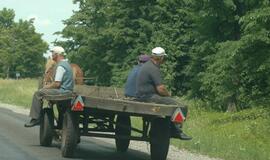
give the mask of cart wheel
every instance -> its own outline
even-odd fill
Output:
[[[150,145],[151,159],[154,160],[166,160],[166,159],[168,152],[170,141],[170,136],[169,121],[166,119],[162,118],[158,118],[154,120],[153,120],[151,124],[150,137]]]
[[[131,117],[127,116],[118,115],[117,117],[116,124],[115,135],[118,136],[130,136],[131,134],[131,123],[130,118]],[[115,138],[116,146],[118,152],[126,152],[129,146],[130,140],[130,139]]]
[[[78,135],[79,134],[78,129],[78,118],[76,114],[69,109],[68,108],[64,114],[63,122],[62,137],[61,149],[63,158],[64,157],[72,157],[75,149],[77,145]]]
[[[46,108],[48,109],[43,109],[41,116],[40,127],[40,145],[43,146],[50,146],[52,144],[54,124],[54,116],[53,111],[54,110]]]

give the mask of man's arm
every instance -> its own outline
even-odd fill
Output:
[[[54,82],[51,83],[51,84],[44,86],[44,88],[49,89],[58,89],[60,88],[62,79],[65,72],[65,70],[62,66],[58,66],[56,70],[56,73]]]
[[[46,85],[42,88],[49,89],[59,89],[61,85],[61,82],[57,81],[52,82],[51,84],[47,85]]]
[[[156,85],[156,89],[159,95],[164,96],[171,96],[171,95],[166,88],[165,85],[161,84],[157,86]]]

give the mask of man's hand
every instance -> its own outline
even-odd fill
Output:
[[[164,96],[171,96],[171,95],[166,88],[165,85],[162,84],[158,86],[157,85],[156,90],[157,90],[159,95]]]
[[[61,85],[61,82],[55,81],[50,84],[44,86],[43,88],[48,89],[59,89]]]

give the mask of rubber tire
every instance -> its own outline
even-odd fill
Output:
[[[40,122],[40,144],[41,146],[45,146],[47,147],[51,145],[52,144],[54,128],[54,117],[53,110],[51,109],[43,109],[42,112]]]
[[[115,135],[118,136],[130,136],[131,134],[131,121],[129,116],[118,115],[117,118],[116,122]],[[126,152],[128,148],[130,143],[130,139],[123,139],[115,138],[116,148],[118,152]],[[119,126],[121,125],[123,125],[127,127],[125,127]],[[119,123],[120,125],[118,125]]]
[[[70,108],[69,110],[68,108],[64,114],[63,122],[62,137],[62,141],[61,146],[62,156],[65,157],[71,158],[73,155],[77,145],[78,137],[79,131],[78,133],[79,126],[78,121],[78,117],[76,113],[71,111]]]
[[[151,159],[154,160],[166,160],[169,148],[170,140],[170,123],[168,119],[160,118],[156,118],[158,119],[154,119],[151,123],[150,138],[150,145]]]

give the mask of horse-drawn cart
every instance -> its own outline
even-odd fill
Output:
[[[120,152],[126,152],[128,148],[130,140],[146,141],[150,142],[151,160],[165,160],[167,156],[170,139],[170,126],[172,121],[181,123],[184,119],[184,117],[179,106],[173,105],[166,105],[140,102],[130,99],[124,97],[122,89],[104,87],[100,87],[81,85],[75,87],[75,94],[68,94],[63,96],[43,97],[49,102],[47,106],[43,108],[40,129],[40,144],[43,146],[50,146],[54,137],[61,140],[61,146],[62,156],[67,157],[72,157],[77,144],[80,142],[80,136],[86,136],[110,138],[114,138],[116,143],[116,149]],[[131,122],[131,116],[142,118],[142,127],[134,127]],[[57,110],[52,107],[57,105]],[[135,135],[131,132],[138,132]]]

